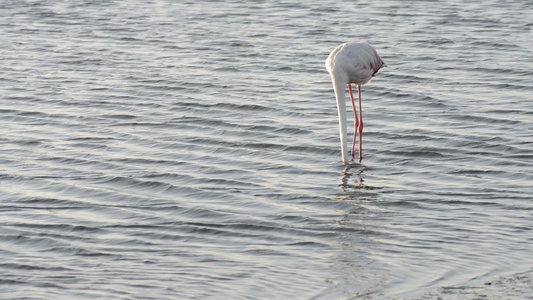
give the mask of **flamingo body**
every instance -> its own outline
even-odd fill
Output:
[[[337,47],[331,52],[326,61],[326,69],[330,73],[334,90],[336,97],[338,111],[342,158],[343,163],[348,163],[347,136],[345,92],[346,85],[348,85],[355,117],[355,122],[354,126],[355,130],[352,149],[352,158],[354,157],[356,136],[359,131],[359,163],[362,159],[362,134],[363,126],[361,106],[361,86],[370,82],[372,78],[384,64],[380,57],[374,48],[368,44],[363,42],[348,42]],[[359,117],[358,117],[351,87],[351,84],[355,84],[358,88],[359,112]]]

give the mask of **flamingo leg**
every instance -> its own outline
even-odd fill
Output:
[[[354,115],[355,119],[354,126],[354,134],[352,146],[352,158],[356,157],[355,156],[355,147],[357,136],[357,132],[360,125],[359,124],[359,120],[357,114],[357,112],[353,95],[351,84],[348,84],[350,94],[353,110]],[[361,143],[361,138],[360,141]]]
[[[361,89],[360,85],[357,85],[358,89],[358,93],[359,111],[359,117],[358,128],[357,128],[359,132],[359,162],[361,162],[362,158],[362,146],[363,126],[362,110],[361,99]],[[355,112],[355,104],[353,104],[354,108],[354,114]],[[353,96],[352,98],[352,104],[353,102]]]

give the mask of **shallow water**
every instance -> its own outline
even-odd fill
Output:
[[[27,1],[3,1],[0,5],[1,56],[0,61],[0,212],[0,298],[11,299],[312,299],[456,298],[463,292],[488,299],[531,297],[533,222],[533,129],[532,6],[528,1],[453,2],[340,1],[303,4],[298,1],[126,1]],[[363,162],[343,166],[341,162],[335,100],[324,62],[331,49],[348,40],[366,40],[374,46],[388,65],[362,92],[365,123]],[[508,282],[527,288],[509,290]]]

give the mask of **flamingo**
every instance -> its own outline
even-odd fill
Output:
[[[347,134],[345,92],[345,88],[348,84],[355,119],[354,128],[355,129],[352,147],[352,162],[355,158],[355,148],[357,133],[359,133],[359,164],[362,159],[362,145],[363,123],[361,103],[361,85],[369,83],[381,67],[385,65],[375,49],[365,42],[350,42],[339,45],[329,55],[325,64],[327,70],[331,76],[338,109],[340,139],[342,155],[342,160],[344,164],[348,163],[347,144],[346,146]],[[352,84],[356,84],[358,91],[359,117],[358,117],[352,90]]]

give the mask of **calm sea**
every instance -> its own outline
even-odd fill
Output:
[[[199,1],[1,0],[0,13],[0,299],[522,299],[533,298],[533,94],[533,2],[520,0],[458,1],[296,1]],[[330,51],[344,41],[363,40],[373,44],[389,67],[381,70],[371,84],[363,87],[364,153],[362,164],[341,164],[335,97],[324,62]]]

